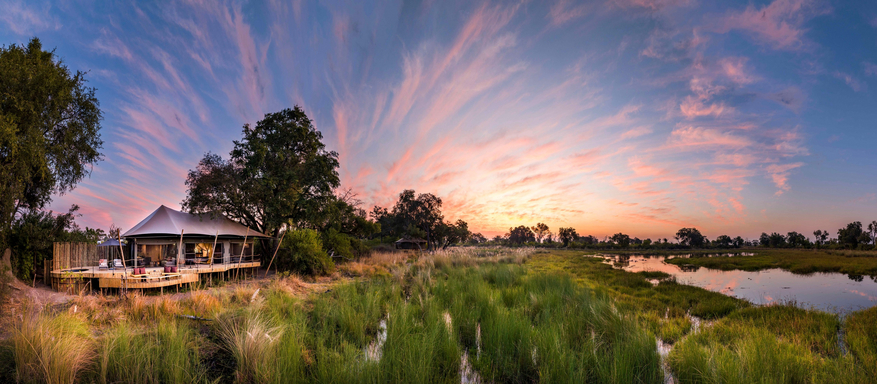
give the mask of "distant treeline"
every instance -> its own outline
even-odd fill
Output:
[[[653,250],[672,249],[712,248],[723,249],[750,247],[785,248],[817,248],[871,250],[877,248],[875,241],[877,237],[877,221],[873,221],[865,227],[861,222],[857,221],[837,230],[837,237],[830,237],[831,233],[826,230],[818,230],[813,232],[814,239],[794,231],[783,234],[775,232],[762,234],[758,239],[745,239],[740,236],[721,235],[711,240],[705,236],[696,228],[680,228],[674,238],[642,239],[622,233],[606,236],[601,239],[590,235],[585,236],[579,235],[575,229],[570,227],[560,227],[555,234],[545,223],[537,223],[534,227],[521,226],[510,228],[505,235],[487,239],[478,232],[470,236],[469,244],[579,248],[606,249],[649,249]]]

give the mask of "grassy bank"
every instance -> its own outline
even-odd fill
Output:
[[[755,256],[715,257],[698,257],[694,255],[690,258],[669,259],[668,263],[679,265],[689,264],[719,270],[738,270],[755,271],[774,268],[779,268],[800,274],[804,274],[816,272],[837,272],[851,275],[872,276],[877,276],[877,252],[853,251],[828,251],[785,249],[760,249],[753,251]]]
[[[381,253],[368,260],[340,264],[334,282],[309,282],[290,276],[169,297],[117,297],[81,296],[64,308],[30,308],[20,315],[12,336],[0,350],[0,381],[40,382],[231,383],[331,382],[336,383],[417,382],[492,382],[659,383],[664,375],[655,336],[674,345],[665,365],[682,383],[755,382],[868,382],[877,372],[877,309],[853,313],[843,322],[835,315],[788,306],[753,307],[750,303],[699,288],[678,284],[661,273],[632,273],[616,269],[580,251],[540,251],[521,249],[461,249],[429,255]],[[180,315],[202,316],[203,322]]]
[[[34,308],[23,316],[10,350],[15,357],[13,373],[20,382],[132,382],[136,383],[229,382],[251,383],[300,382],[373,383],[380,382],[461,382],[475,377],[484,382],[573,382],[660,383],[663,377],[652,334],[627,313],[616,309],[608,295],[576,284],[567,274],[533,272],[522,264],[528,255],[508,252],[489,255],[442,255],[379,266],[348,266],[349,271],[368,271],[369,277],[334,285],[325,292],[303,296],[294,294],[305,283],[294,277],[225,290],[195,292],[178,301],[165,297],[149,300],[134,295],[124,299],[89,296],[78,298],[67,309]],[[195,321],[178,315],[201,315],[210,321]]]

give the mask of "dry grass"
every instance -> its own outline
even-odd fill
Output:
[[[189,308],[193,312],[199,316],[204,317],[215,315],[221,308],[221,303],[218,297],[206,291],[199,291],[190,292],[188,297],[185,299],[183,304]]]
[[[39,311],[21,316],[14,326],[12,341],[16,370],[16,381],[28,383],[74,383],[83,370],[90,365],[94,357],[94,348],[86,324],[78,318],[65,313],[57,316],[52,316]]]

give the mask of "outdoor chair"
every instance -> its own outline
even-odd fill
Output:
[[[113,259],[113,268],[123,268],[123,265],[120,259]]]
[[[100,270],[104,270],[108,269],[107,259],[99,259],[99,264],[98,269]]]

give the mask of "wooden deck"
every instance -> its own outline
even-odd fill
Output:
[[[101,269],[97,267],[77,268],[65,270],[51,270],[51,286],[57,291],[76,291],[87,288],[94,289],[147,289],[179,286],[197,282],[201,279],[202,275],[213,276],[217,274],[245,273],[260,267],[261,261],[223,264],[210,264],[187,266],[181,266],[176,274],[164,274],[164,267],[147,267],[145,276],[133,276],[133,268],[121,269]],[[243,271],[234,272],[239,269]],[[91,283],[91,287],[86,286]]]

